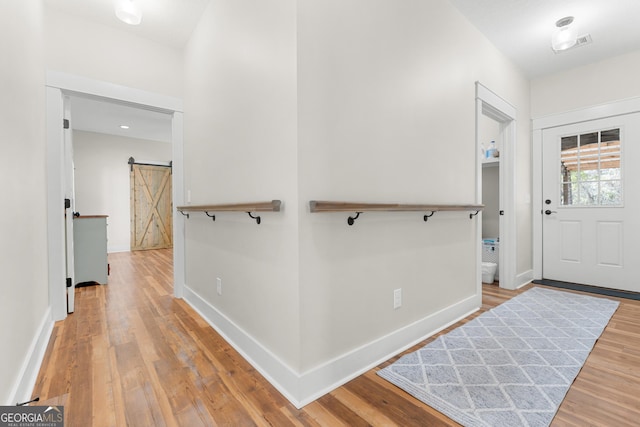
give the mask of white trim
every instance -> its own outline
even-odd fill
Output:
[[[483,102],[477,95],[478,85],[476,85],[476,111],[475,130],[476,152],[476,180],[475,203],[482,204],[482,188],[483,166],[483,160],[480,155],[482,143],[479,138],[479,128],[480,118],[482,114]],[[476,273],[475,277],[476,283],[476,295],[482,295],[482,228],[483,214],[482,210],[476,217]]]
[[[108,248],[107,252],[110,253],[114,253],[129,252],[131,251],[130,246],[130,245],[126,244],[128,245],[115,245],[113,246],[109,245]]]
[[[533,262],[533,277],[538,280],[542,278],[542,271],[543,267],[542,260],[543,243],[542,228],[542,212],[543,208],[542,197],[542,129],[535,129],[532,134],[532,191],[533,195],[532,206],[532,229],[533,233],[532,240]]]
[[[504,211],[505,215],[500,216],[500,244],[499,265],[500,287],[508,289],[516,289],[517,285],[516,270],[516,255],[517,245],[516,222],[516,193],[515,189],[516,173],[516,153],[517,149],[516,130],[516,108],[508,102],[484,86],[480,82],[476,82],[476,199],[480,204],[482,200],[482,161],[479,154],[481,143],[478,136],[478,124],[482,115],[489,117],[500,123],[501,146],[499,179],[500,185],[500,209]],[[481,227],[482,215],[478,216],[477,249],[481,255]],[[477,256],[477,276],[481,276],[481,256]],[[481,284],[479,284],[479,291],[481,295]]]
[[[597,105],[552,115],[540,117],[532,120],[532,130],[539,130],[600,119],[631,113],[640,112],[640,97],[635,97],[609,103]]]
[[[54,322],[51,316],[51,308],[47,308],[46,312],[30,345],[26,356],[20,369],[16,382],[13,386],[9,396],[9,400],[3,405],[11,406],[30,400],[45,353],[53,330]]]
[[[189,287],[184,285],[184,300],[206,321],[286,398],[296,407],[300,408],[403,351],[448,327],[478,310],[481,304],[481,296],[474,295],[411,324],[373,341],[303,373],[296,372],[273,353]]]
[[[47,230],[48,264],[49,305],[52,311],[52,320],[63,320],[67,314],[66,288],[65,237],[63,204],[64,200],[64,175],[63,171],[64,159],[64,140],[62,122],[64,116],[62,91],[56,88],[46,87],[46,106],[47,114],[46,118],[47,174]]]
[[[64,231],[63,212],[61,208],[64,197],[64,182],[62,149],[63,145],[62,132],[62,95],[72,93],[77,95],[104,98],[146,109],[172,114],[172,145],[173,155],[172,186],[175,206],[184,199],[183,179],[183,107],[182,100],[168,96],[61,72],[48,70],[46,75],[47,107],[47,155],[48,239],[50,304],[54,321],[66,318],[66,296],[64,246]],[[178,219],[175,224],[182,232],[174,232],[174,272],[174,294],[179,298],[184,280],[184,219]],[[174,220],[178,217],[174,211]]]
[[[474,295],[391,333],[366,344],[320,366],[301,374],[301,402],[300,407],[312,402],[327,393],[377,366],[381,363],[408,349],[474,313],[481,307],[481,299]]]
[[[497,121],[502,122],[506,122],[510,120],[515,120],[516,118],[517,109],[511,104],[480,83],[481,82],[476,82],[476,97],[482,100],[486,105],[484,106],[483,113]]]
[[[521,273],[516,276],[515,288],[513,289],[518,289],[530,283],[533,279],[533,270],[528,270],[522,273]]]
[[[185,285],[183,289],[183,299],[208,323],[239,353],[275,387],[286,398],[297,407],[300,408],[297,397],[299,377],[297,373],[275,355],[256,340],[192,289]]]
[[[124,86],[102,81],[95,80],[81,76],[66,73],[53,70],[48,70],[46,76],[46,86],[58,88],[66,91],[103,98],[111,99],[154,109],[170,113],[177,111],[183,112],[183,104],[181,99]]]
[[[543,130],[551,128],[607,118],[627,114],[640,112],[640,96],[607,103],[538,118],[532,120],[532,174],[533,184],[532,188],[533,194],[532,212],[533,228],[533,277],[541,280],[543,272],[542,207],[543,192],[542,183],[542,156]]]
[[[185,204],[184,175],[183,132],[183,113],[179,112],[174,112],[172,119],[172,182],[172,193],[173,206],[180,206]],[[173,217],[173,256],[174,278],[174,296],[182,299],[186,276],[185,259],[186,254],[185,245],[186,236],[185,231],[185,217],[174,208]]]

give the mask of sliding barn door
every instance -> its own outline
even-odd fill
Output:
[[[168,248],[172,248],[172,210],[171,167],[133,164],[130,171],[131,205],[131,250],[142,250]]]

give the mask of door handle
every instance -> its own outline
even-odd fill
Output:
[[[557,211],[555,211],[547,210],[543,212],[547,215],[551,215],[553,213],[557,213]]]

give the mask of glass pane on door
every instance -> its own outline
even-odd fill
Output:
[[[620,128],[611,129],[561,137],[560,142],[561,153],[560,158],[561,165],[560,204],[564,206],[618,206],[622,204],[621,156]]]

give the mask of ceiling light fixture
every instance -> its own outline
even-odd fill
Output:
[[[131,128],[127,125],[120,125],[120,128],[123,129],[128,129]]]
[[[142,14],[141,10],[136,1],[132,0],[115,0],[115,13],[118,18],[122,21],[128,24],[133,25],[139,25],[142,19]]]
[[[556,23],[556,27],[558,28],[555,32],[552,37],[552,49],[557,52],[566,50],[572,47],[576,44],[577,38],[575,31],[571,27],[575,17],[569,16],[558,20]]]

